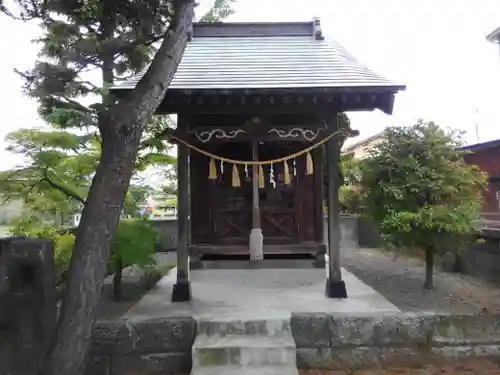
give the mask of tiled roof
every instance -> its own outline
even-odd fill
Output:
[[[264,89],[323,88],[333,89],[360,88],[388,92],[401,90],[405,88],[375,73],[359,62],[334,40],[323,39],[315,21],[301,23],[234,23],[212,24],[193,24],[193,39],[188,43],[184,55],[169,89],[186,91],[199,90]],[[112,88],[116,90],[134,88],[142,74],[140,74]]]

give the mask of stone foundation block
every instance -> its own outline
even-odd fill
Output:
[[[99,354],[104,354],[108,355],[116,353],[128,353],[134,351],[134,334],[130,327],[127,326],[125,321],[119,320],[115,321],[107,321],[97,322],[94,327],[92,339],[92,352]]]
[[[428,348],[422,347],[385,347],[377,349],[379,359],[379,363],[383,366],[418,366],[426,362],[427,358],[429,357]]]
[[[297,348],[297,367],[300,369],[328,369],[331,363],[331,348]]]
[[[332,315],[329,318],[329,330],[331,346],[336,347],[347,345],[366,346],[370,346],[374,345],[375,337],[375,332],[377,324],[377,320],[373,317],[369,316],[358,316],[354,317],[350,316]]]
[[[404,346],[423,345],[429,341],[432,334],[435,318],[432,316],[419,316],[411,314],[400,314],[389,316],[383,316],[378,319],[375,326],[374,339],[375,346],[406,345]]]
[[[379,357],[376,349],[372,347],[354,347],[350,348],[333,348],[311,349],[297,349],[297,365],[299,369],[318,369],[341,370],[353,369],[377,366],[379,365]]]
[[[478,345],[474,347],[474,356],[481,357],[487,357],[496,358],[500,357],[500,345]]]
[[[190,351],[194,341],[196,333],[196,323],[194,319],[190,318],[177,318],[173,319],[151,320],[133,324],[135,339],[135,351],[142,353],[166,352],[173,351]]]
[[[162,374],[186,374],[190,372],[192,366],[190,353],[159,353],[155,354],[143,354],[145,355],[132,354],[124,356],[116,356],[112,358],[111,375],[129,375],[146,374],[151,375]]]
[[[292,314],[291,323],[292,334],[296,344],[297,348],[327,348],[330,346],[329,319],[328,315],[319,313],[320,314]]]
[[[472,357],[474,354],[474,350],[472,346],[445,346],[443,347],[434,347],[430,348],[430,360],[434,362],[451,361],[463,360]]]
[[[435,343],[442,344],[450,344],[455,345],[475,343],[481,343],[488,344],[500,342],[500,317],[497,315],[443,315],[436,318],[432,339]]]

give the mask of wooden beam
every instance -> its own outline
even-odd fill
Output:
[[[247,126],[211,126],[197,127],[190,130],[189,139],[190,143],[205,144],[236,142],[252,142],[256,140],[261,141],[315,142],[320,140],[332,132],[325,124],[299,125],[289,125],[285,126],[275,125],[263,125]]]
[[[328,258],[328,277],[326,281],[326,286],[325,293],[328,298],[347,298],[345,283],[342,279],[340,264],[340,226],[339,221],[340,207],[339,196],[340,174],[339,166],[340,162],[340,141],[334,137],[327,142],[326,147],[326,158],[328,187],[327,196],[328,218],[328,246],[327,250]]]
[[[177,281],[173,288],[172,297],[172,302],[185,302],[191,300],[191,289],[189,277],[189,221],[190,207],[189,198],[190,200],[189,185],[189,148],[181,144],[177,145],[177,175],[178,179],[177,194],[178,213],[177,214]],[[179,116],[178,123],[183,125],[182,129],[186,129],[188,124],[184,123],[187,119]]]
[[[260,115],[279,113],[309,113],[314,114],[318,110],[330,112],[333,114],[339,111],[364,111],[376,109],[380,109],[387,113],[393,110],[394,93],[390,92],[378,93],[359,89],[361,91],[339,91],[295,94],[291,93],[273,94],[251,94],[242,96],[241,93],[230,94],[214,93],[196,93],[192,94],[177,92],[169,94],[158,108],[157,113],[162,114],[178,113],[203,114],[218,113]]]

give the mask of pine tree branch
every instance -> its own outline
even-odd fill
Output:
[[[61,96],[61,98],[67,101],[67,104],[74,106],[74,110],[75,109],[86,114],[88,114],[92,112],[89,108],[72,99],[66,96]]]
[[[138,123],[143,123],[146,118],[150,117],[161,101],[174,75],[188,41],[189,34],[192,25],[194,4],[194,0],[173,0],[174,11],[171,22],[165,34],[163,41],[145,75],[141,78],[133,92],[124,99],[115,105],[109,119],[100,124],[104,142],[107,133],[119,131],[113,126],[117,126],[128,132],[127,126],[134,126]],[[136,118],[135,122],[130,124],[130,118]]]
[[[84,205],[85,203],[85,199],[84,199],[80,196],[66,187],[55,182],[55,181],[51,180],[48,174],[48,170],[44,168],[43,175],[43,181],[47,182],[51,187],[61,192],[69,198],[70,198]]]

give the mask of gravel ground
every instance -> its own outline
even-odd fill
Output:
[[[301,371],[299,375],[496,375],[500,374],[500,368],[499,364],[492,361],[482,360],[471,360],[469,361],[461,362],[438,366],[424,366],[420,368],[399,368],[377,369],[358,370],[338,371]]]
[[[377,249],[354,249],[350,250],[343,250],[341,257],[342,266],[380,293],[388,300],[403,311],[432,311],[462,313],[487,312],[500,312],[500,287],[472,277],[460,274],[445,273],[436,270],[434,278],[435,286],[434,290],[427,290],[423,288],[425,274],[424,263],[420,260],[401,255],[395,257],[393,252]]]

